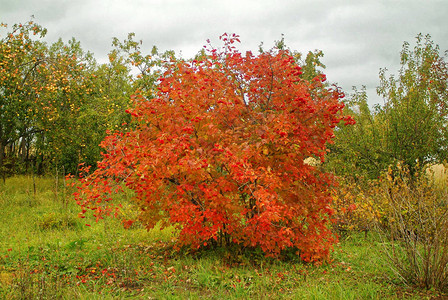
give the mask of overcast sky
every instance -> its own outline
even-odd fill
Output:
[[[225,32],[241,35],[241,51],[252,50],[255,54],[262,41],[267,49],[284,34],[286,46],[304,53],[318,48],[324,52],[323,62],[327,67],[325,72],[329,81],[342,87],[345,92],[351,92],[353,86],[367,86],[370,104],[383,103],[374,90],[379,83],[378,74],[380,68],[386,67],[395,73],[399,65],[399,52],[404,41],[409,41],[413,46],[417,33],[430,34],[443,51],[448,50],[448,0],[398,0],[394,1],[356,0],[253,0],[96,0],[0,0],[0,21],[10,25],[27,22],[33,14],[34,21],[48,29],[47,42],[55,42],[60,36],[65,41],[73,37],[80,41],[83,49],[93,52],[98,61],[105,62],[107,53],[112,49],[111,42],[113,37],[124,40],[129,32],[135,32],[137,40],[142,40],[145,55],[155,45],[161,50],[174,50],[185,58],[193,56],[210,39],[214,45],[218,46],[217,38]]]

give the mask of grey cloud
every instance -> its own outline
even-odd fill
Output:
[[[86,0],[0,0],[1,21],[11,24],[28,20],[31,15],[35,15],[36,21],[48,29],[48,40],[53,41],[60,37],[66,40],[74,37],[81,42],[84,49],[93,51],[98,60],[104,59],[111,47],[112,36],[124,40],[129,32],[135,32],[137,39],[143,40],[143,51],[149,51],[154,44],[162,50],[173,49],[188,57],[199,51],[209,38],[218,47],[218,38],[223,32],[236,33],[242,37],[241,51],[257,51],[261,41],[267,49],[284,34],[287,45],[293,49],[305,53],[310,50],[321,49],[325,54],[323,61],[327,66],[328,80],[339,83],[346,92],[350,92],[352,86],[366,85],[372,102],[380,102],[373,91],[378,83],[378,70],[385,67],[395,71],[399,64],[399,53],[403,41],[413,42],[419,32],[431,34],[435,42],[440,44],[442,50],[448,49],[448,20],[446,16],[448,1],[444,0],[355,1],[343,0],[326,1],[322,0],[229,0],[225,1],[203,0],[98,0],[94,1]]]

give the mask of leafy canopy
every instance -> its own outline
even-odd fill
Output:
[[[329,159],[341,174],[364,174],[371,178],[377,177],[391,165],[395,165],[400,162],[407,166],[413,175],[428,164],[444,162],[447,158],[448,138],[447,132],[448,76],[448,66],[444,55],[439,53],[439,48],[431,39],[429,35],[417,35],[415,47],[411,48],[409,43],[405,42],[400,54],[401,66],[397,76],[387,76],[386,69],[380,70],[380,85],[377,89],[378,94],[384,98],[385,102],[383,106],[378,106],[373,110],[369,110],[365,90],[356,91],[346,107],[348,113],[353,114],[358,123],[354,126],[344,127],[339,128],[336,133],[336,142],[332,148],[334,155]]]
[[[340,100],[344,95],[336,88],[324,87],[325,76],[320,75],[308,81],[301,77],[301,70],[288,50],[274,49],[256,56],[249,52],[243,55],[233,47],[239,36],[224,34],[221,38],[224,43],[223,49],[207,48],[206,53],[191,61],[178,60],[167,62],[167,70],[160,79],[155,97],[150,100],[139,94],[132,97],[133,107],[127,111],[132,114],[135,130],[111,134],[102,142],[105,152],[97,170],[83,180],[76,197],[84,212],[92,209],[98,220],[113,212],[119,205],[113,204],[112,195],[122,189],[121,181],[135,193],[135,204],[141,209],[140,219],[150,230],[159,220],[165,225],[174,225],[180,230],[178,245],[196,248],[209,244],[238,244],[249,247],[259,247],[268,255],[275,256],[285,249],[294,247],[305,261],[316,261],[327,258],[335,238],[328,226],[332,214],[330,188],[335,183],[332,176],[304,163],[304,159],[311,156],[324,160],[327,143],[331,142],[334,127],[342,120],[351,124],[353,119],[340,113],[344,106]]]
[[[31,21],[12,26],[12,30],[0,38],[0,170],[6,157],[13,160],[15,156],[20,157],[22,162],[50,157],[55,161],[61,160],[72,150],[78,149],[86,142],[81,138],[75,136],[76,124],[81,108],[87,101],[92,91],[92,82],[90,72],[94,62],[91,54],[83,52],[78,41],[72,39],[66,45],[60,40],[49,46],[42,40],[46,33],[45,29]],[[6,24],[1,24],[0,27],[8,28]]]

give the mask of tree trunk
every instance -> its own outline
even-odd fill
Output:
[[[22,136],[19,148],[19,152],[20,160],[22,163],[25,163],[27,154],[26,145],[26,138]]]
[[[4,184],[6,180],[6,171],[3,165],[4,163],[4,153],[5,147],[3,142],[0,138],[0,169],[1,175],[3,179]]]

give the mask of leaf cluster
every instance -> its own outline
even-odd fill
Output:
[[[378,105],[372,110],[368,106],[365,88],[359,91],[355,89],[351,99],[347,102],[346,110],[353,115],[357,122],[356,126],[350,127],[341,126],[336,132],[336,142],[332,150],[335,154],[329,159],[334,164],[330,168],[341,174],[353,174],[362,175],[368,178],[376,178],[390,166],[396,165],[399,161],[408,166],[411,173],[417,173],[428,164],[443,163],[446,159],[448,142],[447,135],[447,117],[448,65],[443,54],[439,54],[439,47],[432,42],[430,35],[424,36],[420,34],[416,39],[416,46],[412,49],[406,41],[400,54],[401,66],[397,77],[392,75],[387,77],[387,69],[380,70],[380,85],[377,89],[378,94],[385,100],[384,105]]]
[[[334,128],[341,120],[352,124],[351,118],[342,114],[341,92],[336,88],[325,88],[325,76],[317,76],[310,81],[301,78],[301,69],[289,51],[276,49],[256,55],[249,52],[242,56],[233,45],[239,40],[237,35],[223,35],[223,49],[208,48],[203,57],[190,61],[179,60],[167,63],[165,73],[160,79],[155,97],[151,99],[138,94],[133,97],[133,107],[127,111],[132,117],[136,129],[110,135],[101,143],[106,151],[95,172],[83,180],[77,198],[84,211],[93,210],[98,219],[114,211],[113,194],[122,189],[121,182],[135,192],[135,203],[141,210],[140,220],[150,229],[159,221],[165,224],[175,224],[180,232],[178,245],[196,248],[210,244],[219,245],[239,244],[244,247],[260,247],[267,255],[278,256],[283,249],[296,248],[304,261],[316,261],[327,258],[335,237],[328,226],[332,213],[330,205],[332,199],[328,187],[334,184],[332,176],[304,163],[304,159],[311,156],[324,160],[327,143],[332,141]]]

